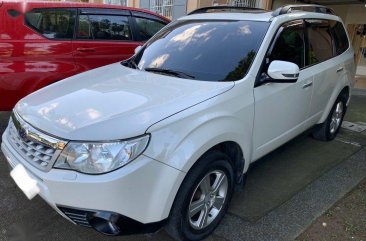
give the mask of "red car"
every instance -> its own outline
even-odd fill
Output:
[[[152,36],[170,21],[166,18],[144,10],[117,6],[62,2],[0,1],[0,111],[11,110],[18,100],[30,93],[47,85],[87,70],[129,58],[134,53],[134,49]]]

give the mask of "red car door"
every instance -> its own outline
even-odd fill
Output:
[[[7,2],[2,8],[2,14],[0,22],[0,111],[11,109],[19,99],[36,90],[59,80],[75,74],[75,68],[72,53],[72,42],[76,12],[76,8],[44,8],[28,4],[23,15],[23,6],[18,2]]]
[[[98,9],[86,8],[84,9],[79,9],[78,19],[76,29],[76,34],[73,43],[73,52],[74,60],[79,72],[124,60],[132,56],[136,47],[143,43],[134,41],[133,32],[131,25],[131,14],[129,10],[109,9]]]

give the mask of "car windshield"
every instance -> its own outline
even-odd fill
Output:
[[[193,79],[205,81],[233,81],[241,79],[245,76],[251,65],[267,30],[269,26],[269,22],[243,21],[219,20],[206,21],[198,20],[186,20],[173,23],[165,28],[157,34],[133,57],[129,60],[134,64],[127,65],[145,71],[153,72],[157,74],[172,75],[177,77]]]

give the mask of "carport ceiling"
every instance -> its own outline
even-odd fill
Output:
[[[318,4],[323,5],[342,5],[359,4],[365,4],[366,2],[365,0],[315,0],[307,1],[306,0],[302,1],[302,2]]]

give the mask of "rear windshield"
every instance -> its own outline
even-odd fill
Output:
[[[269,22],[241,21],[233,21],[221,20],[207,21],[187,20],[185,21],[178,21],[169,25],[152,38],[138,54],[134,57],[134,61],[141,70],[152,68],[165,69],[182,72],[193,79],[207,81],[233,81],[241,79],[245,76],[251,65],[269,26]]]

